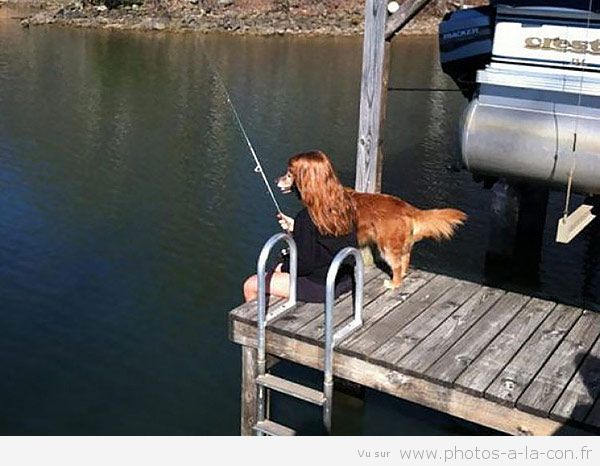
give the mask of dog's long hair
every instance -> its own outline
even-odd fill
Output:
[[[320,233],[324,235],[341,236],[349,234],[355,226],[356,213],[354,205],[350,195],[343,187],[328,157],[322,151],[312,151],[298,154],[290,158],[288,164],[288,170],[294,176],[295,186],[303,203],[307,207],[310,217]]]
[[[287,193],[295,187],[307,208],[311,218],[321,233],[338,236],[348,233],[355,226],[358,243],[362,246],[376,244],[383,258],[392,270],[392,281],[386,281],[386,286],[392,288],[399,287],[408,270],[412,248],[416,242],[428,238],[440,241],[452,237],[456,228],[465,222],[467,215],[462,211],[455,209],[440,209],[422,210],[397,197],[383,194],[363,193],[342,186],[327,156],[319,150],[295,155],[288,161],[288,172],[278,179],[278,187]]]

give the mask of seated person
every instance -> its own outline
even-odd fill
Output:
[[[291,233],[296,243],[298,251],[298,266],[297,299],[302,302],[325,302],[326,276],[330,265],[337,252],[348,246],[357,247],[355,225],[355,210],[352,200],[341,184],[330,161],[323,153],[316,151],[295,155],[288,161],[288,173],[293,177],[296,192],[305,207],[292,219],[284,215],[279,215],[279,222],[283,229]],[[289,261],[286,257],[267,277],[267,294],[284,298],[289,297]],[[353,285],[352,268],[346,265],[341,267],[337,277],[335,293],[336,297],[351,290]],[[258,280],[255,274],[245,281],[243,289],[246,302],[257,299]]]

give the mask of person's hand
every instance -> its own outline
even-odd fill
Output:
[[[283,214],[278,214],[277,217],[280,225],[283,230],[289,233],[293,232],[294,226],[294,220],[290,217],[287,216]]]

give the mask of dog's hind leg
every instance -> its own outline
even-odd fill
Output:
[[[397,288],[401,286],[403,276],[402,269],[402,255],[401,251],[396,248],[389,248],[382,251],[383,256],[387,263],[390,267],[392,272],[392,280],[385,279],[384,284],[385,288],[389,289],[393,289]]]
[[[401,280],[403,280],[407,274],[408,272],[410,261],[411,253],[410,248],[407,252],[406,250],[402,255],[401,260]]]
[[[387,261],[391,268],[392,272],[392,280],[386,279],[384,283],[385,287],[389,289],[395,289],[400,287],[405,276],[406,276],[410,259],[410,253],[391,255],[389,255],[389,259]]]
[[[377,242],[383,257],[392,270],[392,280],[386,280],[384,284],[386,288],[393,289],[400,287],[403,279],[407,272],[410,255],[413,243],[412,224],[410,218],[400,218],[387,223],[388,229],[380,229]]]
[[[412,244],[405,244],[401,247],[388,248],[384,252],[385,259],[392,271],[392,280],[385,280],[384,284],[387,289],[395,289],[400,287],[404,278],[408,271],[410,260]]]

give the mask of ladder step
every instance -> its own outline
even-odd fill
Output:
[[[269,374],[257,376],[257,384],[261,385],[265,387],[294,397],[314,404],[319,406],[323,406],[325,402],[325,397],[323,393],[306,386]]]
[[[274,422],[269,420],[265,420],[257,423],[254,427],[254,430],[270,436],[293,436],[297,433],[293,429]]]

